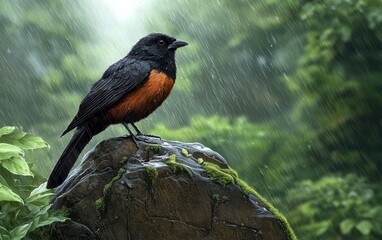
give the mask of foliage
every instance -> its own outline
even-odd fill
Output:
[[[356,239],[377,239],[382,233],[381,218],[382,220],[382,207],[376,198],[380,198],[380,193],[377,187],[367,183],[365,179],[354,175],[350,174],[345,176],[329,176],[323,177],[316,181],[309,180],[305,180],[289,191],[287,196],[291,206],[295,206],[290,214],[291,219],[297,219],[296,224],[302,225],[297,234],[307,239],[313,239],[317,238],[326,239],[347,239],[351,238]]]
[[[351,0],[345,1],[330,0],[314,1],[295,0],[285,1],[244,1],[217,1],[204,8],[194,8],[195,1],[185,3],[178,1],[172,17],[162,21],[177,25],[169,27],[175,34],[195,39],[190,57],[184,60],[198,66],[195,70],[186,69],[185,75],[192,83],[190,89],[200,102],[189,110],[193,113],[200,113],[193,108],[202,108],[207,114],[216,113],[227,116],[198,117],[192,116],[186,125],[175,129],[171,123],[167,126],[159,125],[155,128],[156,134],[169,138],[202,142],[223,154],[246,180],[255,184],[257,190],[272,199],[278,208],[283,209],[301,239],[314,239],[321,235],[326,239],[358,239],[362,237],[369,239],[381,239],[380,226],[358,214],[333,208],[333,214],[325,214],[325,205],[316,206],[317,216],[310,216],[310,223],[302,214],[288,213],[289,209],[298,209],[310,200],[299,194],[293,202],[285,201],[292,186],[314,179],[323,179],[311,184],[311,197],[315,196],[325,202],[325,196],[314,191],[321,183],[330,185],[331,176],[338,174],[345,176],[361,176],[352,180],[368,182],[373,190],[380,185],[382,130],[380,126],[382,102],[381,88],[382,16],[382,3],[378,1]],[[355,225],[351,230],[347,229],[349,220],[333,229],[327,229],[316,236],[314,228],[310,226],[317,218],[324,225],[335,221],[338,214],[343,220],[352,219]],[[365,199],[361,190],[355,198],[366,205],[352,205],[360,211],[369,212],[382,198],[381,194],[375,194],[372,199]],[[344,237],[344,229],[355,232]],[[347,191],[358,186],[349,183]],[[333,196],[344,200],[352,196]],[[343,176],[345,182],[352,181]]]
[[[0,209],[0,239],[4,240],[11,239],[39,239],[49,235],[49,229],[43,227],[52,224],[53,222],[66,220],[62,212],[53,212],[50,210],[51,206],[50,201],[54,191],[46,189],[46,183],[41,183],[42,179],[34,174],[31,170],[29,164],[24,157],[24,150],[31,150],[41,148],[49,147],[49,145],[39,137],[28,134],[10,126],[0,127],[0,200],[1,204]]]
[[[380,126],[382,99],[378,92],[382,89],[382,84],[379,80],[382,74],[381,69],[382,60],[378,57],[382,52],[382,20],[374,17],[382,5],[372,1],[337,1],[333,0],[328,3],[306,4],[300,17],[307,23],[309,31],[306,32],[307,42],[304,52],[300,59],[298,67],[290,85],[297,85],[304,98],[298,101],[291,116],[303,120],[314,134],[312,140],[312,151],[316,159],[327,159],[328,167],[345,171],[351,171],[357,169],[357,165],[362,164],[368,172],[377,177],[380,166],[382,132]]]
[[[93,31],[92,23],[97,24],[98,19],[94,17],[90,23],[87,19],[96,14],[87,9],[92,9],[84,4],[96,4],[96,2],[86,3],[65,2],[54,0],[50,1],[32,0],[26,2],[18,0],[0,2],[0,49],[1,53],[0,60],[0,94],[1,98],[0,125],[14,125],[21,126],[30,132],[38,133],[56,147],[48,154],[56,159],[64,146],[64,141],[59,141],[58,139],[70,119],[75,113],[82,96],[88,90],[90,86],[101,74],[104,67],[102,61],[93,61],[94,58],[101,59],[99,52],[100,48],[95,40],[99,35]],[[47,161],[43,163],[36,163],[40,172],[47,174],[53,166],[53,161]],[[42,157],[47,155],[45,153],[38,156]],[[81,14],[74,14],[81,10]]]

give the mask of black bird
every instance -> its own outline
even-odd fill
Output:
[[[188,45],[186,42],[177,40],[170,36],[159,33],[152,33],[138,41],[127,55],[127,56],[112,65],[105,71],[100,80],[93,85],[90,91],[81,102],[79,109],[76,115],[62,135],[63,135],[74,129],[75,129],[73,136],[57,162],[50,176],[47,184],[47,188],[54,188],[60,185],[67,177],[76,160],[83,149],[88,143],[92,137],[106,129],[109,125],[122,123],[127,129],[132,136],[133,132],[129,129],[128,124],[132,125],[139,136],[142,132],[136,127],[134,123],[146,117],[161,105],[163,101],[167,98],[174,84],[176,77],[175,49]]]

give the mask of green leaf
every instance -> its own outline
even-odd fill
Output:
[[[4,177],[0,175],[0,184],[7,185],[8,186],[9,185],[7,181]],[[1,175],[1,171],[0,173]]]
[[[305,202],[307,203],[302,204],[298,207],[302,214],[310,218],[312,218],[320,211],[313,205],[315,204],[311,201]]]
[[[347,219],[343,220],[340,224],[341,233],[347,235],[345,234],[349,234],[355,225],[355,223],[353,219]]]
[[[11,238],[13,240],[20,240],[25,237],[29,230],[32,224],[32,222],[30,223],[19,226],[15,228],[10,232]]]
[[[34,214],[40,211],[41,207],[42,206],[38,203],[34,204],[35,203],[30,204],[32,203],[25,203],[25,205],[24,205],[31,213],[31,214],[35,215]]]
[[[52,223],[58,221],[62,222],[68,219],[70,219],[69,218],[62,216],[62,212],[58,211],[54,212],[48,212],[50,209],[52,205],[53,204],[49,204],[49,205],[44,206],[39,212],[35,213],[35,218],[34,216],[33,224],[31,230],[33,230],[39,227],[40,227],[51,224]]]
[[[0,185],[0,201],[8,201],[19,202],[23,204],[24,203],[20,196],[13,192],[12,190],[5,186],[1,184]]]
[[[28,198],[29,199],[33,198],[33,197],[41,194],[47,192],[54,192],[51,190],[46,188],[46,182],[45,182],[41,184],[37,188],[33,189]]]
[[[317,224],[317,230],[315,234],[317,235],[315,236],[319,236],[325,233],[330,227],[331,222],[329,220],[327,221],[323,221]]]
[[[0,129],[0,137],[4,135],[6,135],[12,133],[15,129],[15,127],[11,126],[5,126],[1,128]]]
[[[303,227],[303,229],[309,232],[310,232],[316,236],[319,236],[323,234],[329,229],[330,229],[331,225],[331,221],[329,220],[325,220],[327,221],[323,221],[310,224]]]
[[[25,205],[31,212],[40,214],[42,213],[37,213],[41,211],[41,207],[48,205],[50,201],[52,196],[54,195],[54,191],[50,189],[46,189],[46,182],[44,182],[38,187],[33,190],[25,201]]]
[[[39,196],[36,196],[32,199],[26,200],[25,206],[31,211],[31,212],[36,213],[40,211],[42,206],[45,206],[50,203],[52,195],[53,197],[54,195],[54,193],[49,193],[48,191],[48,193],[37,195]]]
[[[367,209],[361,216],[365,218],[373,218],[378,214],[382,214],[382,206],[375,206],[377,207],[372,207]]]
[[[44,220],[38,219],[36,217],[36,222],[34,224],[33,228],[30,230],[33,230],[40,227],[44,226],[49,225],[55,222],[64,222],[64,221],[69,219],[69,218],[62,216],[52,216],[45,219]]]
[[[28,176],[33,176],[33,173],[31,172],[29,167],[27,163],[24,158],[18,157],[12,157],[12,158],[4,160],[1,161],[2,166],[6,169],[12,173],[17,175]]]
[[[49,147],[49,144],[45,142],[42,138],[39,137],[34,135],[28,134],[17,129],[15,129],[12,133],[5,135],[2,136],[0,140],[5,143],[11,144],[19,147],[23,149],[35,149],[40,148]]]
[[[3,235],[8,235],[9,233],[8,229],[7,229],[4,227],[0,225],[0,237],[5,236]]]
[[[3,233],[0,232],[0,240],[11,240],[11,239],[8,233],[3,234]]]
[[[31,206],[31,209],[35,207],[33,206],[41,206],[49,203],[51,199],[51,197],[55,195],[54,193],[46,193],[33,197],[32,199],[28,199],[26,205],[29,209]]]
[[[4,159],[9,159],[13,157],[23,157],[24,155],[24,151],[20,148],[16,146],[10,144],[4,143],[0,143],[0,161]]]
[[[363,220],[356,225],[356,229],[362,234],[365,235],[369,235],[372,227],[372,223],[371,222],[366,220]]]
[[[35,215],[37,216],[46,214],[50,208],[51,208],[52,204],[49,204],[45,206],[40,209],[40,211]]]
[[[52,196],[54,195],[54,191],[51,189],[47,189],[46,186],[46,182],[44,182],[38,187],[34,189],[26,200],[27,203],[41,202],[42,199],[43,203],[45,201],[49,202],[50,200],[50,196]]]

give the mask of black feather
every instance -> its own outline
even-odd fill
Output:
[[[102,78],[94,84],[89,92],[82,101],[77,114],[62,135],[62,136],[76,127],[79,126],[98,114],[108,110],[112,106],[115,104],[125,96],[142,84],[148,79],[150,72],[150,65],[148,61],[143,61],[125,58],[114,64],[107,69],[103,75],[107,78]]]

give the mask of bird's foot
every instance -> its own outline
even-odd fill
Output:
[[[134,136],[133,137],[134,141],[140,141],[149,142],[151,141],[150,138],[156,138],[160,140],[162,139],[158,136],[146,134],[144,134],[140,133],[142,134],[138,134]]]
[[[147,134],[143,134],[134,123],[129,123],[132,125],[136,132],[136,135],[134,135],[132,131],[129,129],[128,124],[127,122],[122,122],[122,123],[128,131],[129,133],[130,134],[126,136],[128,137],[132,137],[139,140],[139,138],[149,137],[153,138],[157,138],[162,139],[159,136]]]
[[[135,135],[137,136],[148,137],[157,138],[161,139],[161,137],[159,136],[148,134],[138,133],[140,134]]]

